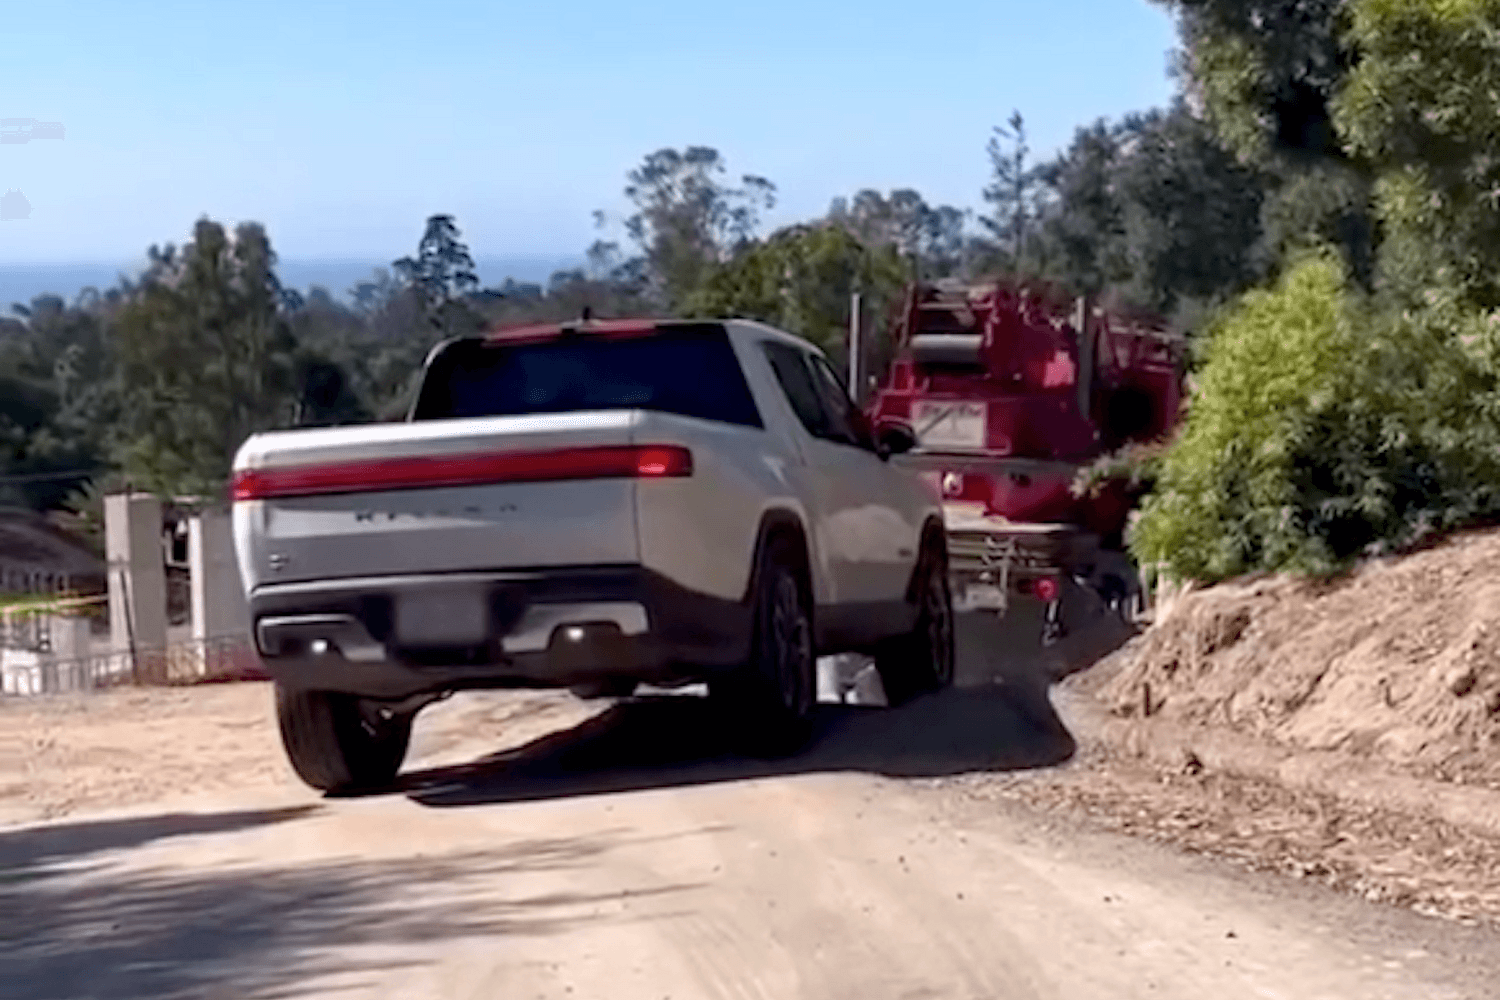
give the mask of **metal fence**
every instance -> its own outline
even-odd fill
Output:
[[[179,686],[240,680],[261,680],[267,677],[249,636],[229,636],[174,643],[163,647],[117,650],[63,658],[40,650],[6,649],[0,657],[0,694],[18,696],[88,691],[125,686]]]

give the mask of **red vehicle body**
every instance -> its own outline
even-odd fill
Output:
[[[1112,316],[1081,301],[1070,303],[1048,292],[1000,282],[978,286],[918,285],[910,289],[890,339],[895,357],[878,380],[866,408],[878,435],[912,434],[917,441],[899,460],[920,466],[944,497],[958,602],[1004,610],[1011,594],[1033,593],[1054,604],[1063,578],[1086,579],[1112,599],[1139,591],[1123,549],[1123,532],[1132,501],[1121,485],[1089,497],[1075,497],[1071,487],[1080,468],[1126,444],[1160,438],[1176,424],[1183,391],[1183,340],[1152,322]]]

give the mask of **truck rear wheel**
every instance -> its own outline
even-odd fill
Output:
[[[766,553],[759,571],[750,662],[735,672],[711,683],[710,690],[715,700],[734,715],[740,743],[748,752],[768,756],[780,756],[797,751],[807,739],[810,713],[816,697],[816,673],[808,595],[788,545],[775,545]]]
[[[916,589],[917,619],[912,631],[882,645],[876,652],[876,666],[889,706],[900,706],[923,694],[943,689],[951,685],[954,677],[954,623],[945,547],[933,543],[925,554]]]
[[[409,746],[413,715],[408,713],[372,722],[362,714],[358,700],[350,695],[294,689],[278,684],[276,688],[277,715],[283,745],[294,771],[309,787],[328,792],[375,788],[387,785],[396,778]]]

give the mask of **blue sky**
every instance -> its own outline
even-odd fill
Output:
[[[1172,92],[1165,68],[1174,33],[1165,13],[1142,0],[860,2],[840,4],[768,0],[752,5],[698,3],[346,3],[302,2],[84,3],[31,0],[0,13],[0,116],[63,122],[66,139],[0,146],[0,191],[21,190],[32,206],[31,218],[0,223],[0,264],[133,260],[151,243],[182,240],[198,216],[264,222],[281,256],[389,259],[414,247],[424,217],[439,210],[454,213],[476,255],[570,255],[593,240],[592,210],[620,211],[624,172],[662,145],[712,144],[725,154],[732,172],[758,172],[777,183],[781,202],[770,223],[821,213],[833,197],[862,188],[916,187],[931,201],[977,207],[987,168],[984,147],[990,129],[1019,107],[1028,119],[1038,154],[1057,148],[1083,122],[1164,103]]]

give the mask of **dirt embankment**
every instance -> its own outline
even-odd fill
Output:
[[[1365,565],[1342,579],[1319,583],[1276,577],[1239,580],[1177,597],[1153,626],[1090,668],[1071,674],[1056,693],[1059,711],[1082,745],[1071,766],[1049,771],[997,776],[980,783],[981,794],[1017,799],[1067,816],[1263,870],[1278,871],[1363,897],[1500,927],[1500,611],[1500,530],[1462,534],[1429,551]]]
[[[1321,584],[1275,577],[1240,581],[1183,595],[1155,626],[1117,655],[1116,671],[1097,694],[1116,715],[1220,726],[1292,748],[1341,751],[1423,777],[1500,789],[1500,531],[1488,530],[1458,536],[1435,548],[1405,557],[1366,564],[1345,578]]]

